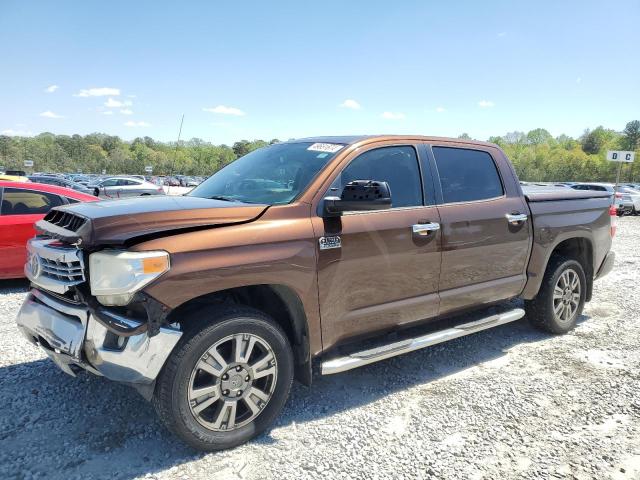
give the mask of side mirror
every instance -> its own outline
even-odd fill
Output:
[[[340,197],[330,196],[324,198],[324,217],[336,217],[347,211],[368,211],[388,209],[391,208],[392,204],[390,188],[387,182],[371,180],[355,180],[347,184],[344,188]]]

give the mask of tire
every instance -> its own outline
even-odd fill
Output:
[[[541,287],[536,297],[532,300],[525,301],[525,308],[527,317],[532,325],[542,330],[556,334],[564,334],[575,328],[576,323],[583,310],[586,297],[586,291],[587,287],[586,278],[582,265],[576,260],[554,254],[550,260],[546,270]],[[561,278],[564,274],[565,283],[567,278],[572,279],[567,283],[572,284],[574,275],[578,282],[579,291],[572,290],[568,293]],[[554,298],[554,292],[557,286],[562,292],[562,299]],[[571,284],[566,287],[571,289]],[[567,305],[571,310],[566,310]],[[561,313],[556,313],[559,308]],[[565,307],[560,307],[561,303]]]
[[[192,325],[184,334],[167,361],[157,380],[153,402],[159,417],[171,432],[197,450],[212,451],[231,448],[244,443],[261,433],[270,426],[282,410],[288,397],[293,378],[294,367],[292,350],[286,335],[278,324],[268,316],[252,307],[206,307],[192,314]],[[250,351],[246,362],[237,362],[236,351]],[[227,363],[226,368],[214,359],[220,358]],[[241,338],[242,348],[235,347],[237,338]],[[203,395],[204,390],[211,392]]]

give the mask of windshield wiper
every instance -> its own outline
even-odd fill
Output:
[[[226,196],[219,195],[215,195],[207,198],[209,198],[209,199],[225,201],[232,202],[239,202],[239,200]]]
[[[261,204],[261,202],[253,202],[246,200],[242,200],[235,198],[227,196],[219,195],[216,195],[208,197],[205,198],[224,201],[230,202],[234,202],[248,204]]]

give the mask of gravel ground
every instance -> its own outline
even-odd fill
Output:
[[[640,217],[622,217],[613,247],[618,255],[615,270],[595,285],[593,301],[587,306],[577,329],[566,336],[553,336],[533,331],[524,320],[343,374],[316,378],[311,389],[295,384],[286,409],[273,429],[250,443],[230,451],[211,454],[194,453],[170,436],[157,421],[151,407],[131,389],[85,374],[74,379],[59,371],[39,350],[20,337],[13,320],[27,290],[24,283],[0,283],[0,478],[176,478],[180,479],[425,478],[553,478],[640,478],[640,304],[637,293],[640,282]]]

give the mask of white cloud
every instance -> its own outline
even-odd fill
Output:
[[[503,37],[507,36],[507,32],[501,32],[496,35],[499,37]]]
[[[482,108],[490,108],[495,106],[494,102],[487,100],[482,100],[478,102],[478,106],[479,106]]]
[[[34,132],[22,130],[7,129],[0,131],[0,134],[4,135],[13,136],[32,136]]]
[[[577,77],[576,82],[578,84],[580,84],[582,80],[581,77]]]
[[[339,105],[339,107],[351,109],[361,109],[361,106],[356,100],[352,99],[347,99]]]
[[[114,112],[109,110],[110,111],[106,111],[100,112],[104,115],[113,115]]]
[[[122,107],[129,106],[133,105],[131,101],[122,101],[116,100],[112,98],[109,98],[104,104],[106,107],[111,108],[117,108]]]
[[[137,121],[139,122],[133,121],[128,121],[124,123],[124,126],[133,127],[147,127],[151,126],[150,124],[144,121]]]
[[[90,97],[97,96],[95,97],[104,96],[120,96],[120,89],[116,88],[106,87],[101,87],[97,88],[82,89],[79,93],[73,95],[79,97]]]
[[[52,93],[56,91],[60,87],[57,85],[51,85],[46,88],[45,89],[44,91],[48,93]]]
[[[447,110],[443,107],[438,107],[435,109],[437,113],[442,113],[446,111]]]
[[[128,98],[137,98],[137,95],[129,94],[131,95],[127,95]]]
[[[121,114],[126,115],[132,115],[134,112],[131,110],[127,108],[128,109],[121,109],[120,112]]]
[[[238,116],[244,116],[245,112],[239,109],[234,107],[230,107],[222,105],[218,105],[218,106],[210,108],[203,108],[203,112],[204,111],[220,114]]]
[[[53,112],[49,110],[47,111],[45,111],[39,114],[42,117],[51,118],[55,119],[64,118],[64,117]]]
[[[396,120],[400,120],[405,118],[405,114],[400,112],[394,112],[386,111],[381,114],[381,117],[385,119]]]

